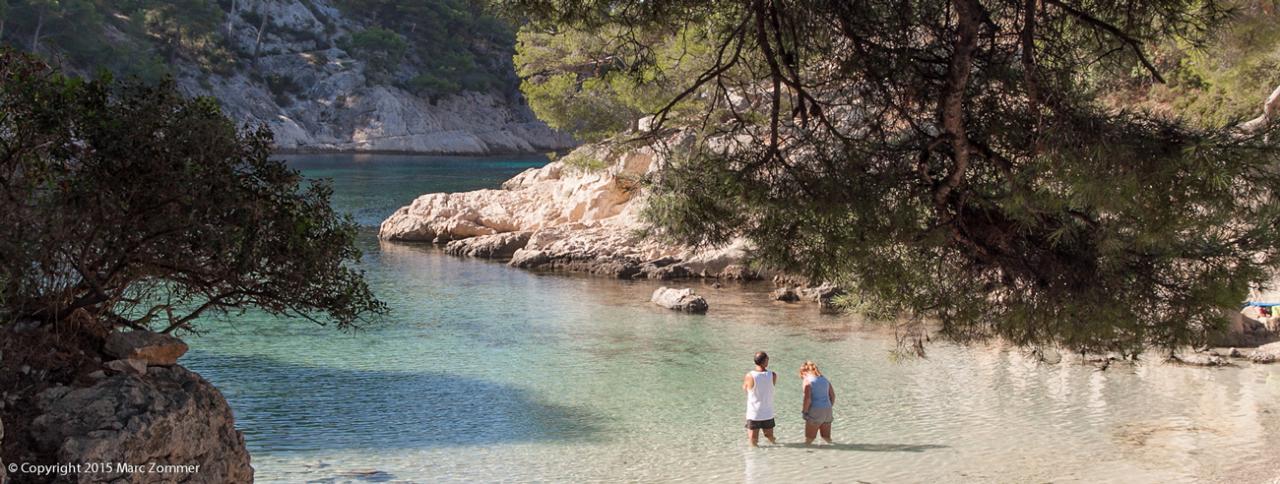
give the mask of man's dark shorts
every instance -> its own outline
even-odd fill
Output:
[[[767,430],[775,428],[775,419],[769,419],[767,420],[746,420],[746,428],[752,430]]]

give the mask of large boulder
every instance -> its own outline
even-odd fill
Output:
[[[819,303],[820,309],[833,311],[838,309],[835,303],[835,298],[844,294],[844,290],[833,284],[829,283],[824,283],[817,286],[806,287],[802,287],[797,290],[799,296],[803,299]]]
[[[800,296],[794,287],[789,286],[785,287],[779,288],[770,293],[770,297],[774,300],[785,302],[796,302],[801,300]]]
[[[1258,347],[1249,354],[1249,359],[1256,363],[1274,363],[1280,360],[1280,342],[1275,342]]]
[[[651,297],[651,302],[663,307],[674,310],[690,313],[706,313],[709,308],[707,301],[702,297],[694,294],[690,288],[679,289],[664,287],[660,287],[655,291]]]
[[[494,259],[510,259],[515,253],[526,245],[530,237],[530,233],[521,231],[494,234],[450,241],[446,244],[445,251],[450,254],[458,256]]]
[[[32,421],[32,434],[40,451],[54,454],[57,462],[72,463],[101,462],[172,466],[173,472],[149,473],[115,472],[61,476],[58,482],[197,483],[247,483],[253,481],[253,471],[242,434],[235,429],[231,410],[221,393],[197,374],[175,365],[167,367],[151,366],[143,378],[117,374],[86,388],[55,387],[38,394],[36,404],[40,415]]]
[[[177,360],[188,351],[188,346],[177,338],[164,334],[147,331],[132,331],[128,332],[116,332],[109,335],[106,340],[104,349],[107,354],[119,359],[130,359],[142,361],[149,365],[167,366],[176,364]]]
[[[1247,312],[1256,314],[1256,308],[1246,308],[1246,311],[1230,311],[1226,316],[1228,323],[1225,332],[1211,335],[1209,342],[1211,346],[1224,347],[1252,347],[1261,345],[1275,340],[1276,334],[1268,328],[1266,324],[1250,316]]]

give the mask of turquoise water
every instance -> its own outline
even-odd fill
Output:
[[[524,272],[493,262],[452,258],[431,247],[378,242],[375,227],[387,214],[422,193],[489,188],[542,160],[333,155],[291,158],[309,176],[336,178],[335,204],[368,227],[361,239],[370,283],[394,311],[385,323],[355,333],[251,315],[212,325],[208,335],[189,338],[194,350],[182,361],[218,386],[231,403],[251,451],[259,482],[1196,482],[1280,476],[1274,450],[1280,442],[1280,365],[1207,370],[1148,363],[1100,371],[1067,357],[1061,365],[1037,364],[1014,348],[932,345],[929,359],[893,360],[891,335],[854,317],[819,314],[815,306],[770,302],[764,285],[716,287],[691,282],[712,304],[707,316],[678,315],[647,303],[656,283]],[[742,378],[756,349],[769,350],[780,377],[778,395],[780,445],[751,450],[744,445]],[[798,364],[813,358],[837,388],[835,445],[803,448]]]

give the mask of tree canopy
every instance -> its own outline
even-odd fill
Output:
[[[920,342],[920,321],[936,321],[943,335],[961,341],[998,336],[1022,345],[1057,343],[1078,350],[1131,352],[1197,343],[1224,326],[1223,310],[1239,307],[1250,286],[1267,282],[1280,259],[1277,150],[1264,141],[1270,129],[1243,133],[1232,119],[1213,124],[1156,114],[1105,100],[1118,79],[1158,85],[1166,76],[1148,53],[1153,42],[1174,42],[1193,50],[1232,12],[1219,2],[1174,0],[752,0],[739,3],[674,0],[513,0],[501,3],[531,18],[529,29],[557,35],[600,35],[617,63],[633,71],[662,70],[661,44],[644,39],[673,25],[706,33],[699,69],[662,92],[652,139],[660,145],[672,136],[696,136],[696,142],[667,146],[667,166],[651,182],[655,194],[647,213],[661,235],[690,244],[724,244],[742,236],[752,242],[759,264],[840,283],[852,291],[846,303],[879,318],[904,322]],[[694,99],[699,110],[679,108]]]
[[[47,322],[64,319],[81,310],[111,324],[164,330],[195,330],[198,318],[255,308],[349,328],[385,311],[353,264],[359,261],[355,222],[331,209],[329,184],[307,180],[271,155],[272,134],[264,128],[237,129],[211,98],[184,99],[169,81],[154,85],[113,81],[108,77],[86,80],[64,76],[34,57],[0,49],[0,282],[0,323],[24,318]]]
[[[387,38],[387,34],[396,35],[404,45],[403,50],[415,56],[414,68],[406,70],[400,80],[404,86],[420,94],[431,95],[447,94],[463,90],[479,91],[501,89],[514,91],[515,80],[511,73],[510,56],[514,35],[509,25],[483,10],[484,3],[468,0],[341,0],[336,3],[355,18],[366,20],[375,27],[352,35],[352,45],[358,44],[362,35],[385,46],[394,41]],[[356,48],[356,53],[380,61],[382,51]],[[387,72],[401,66],[385,64],[380,69]],[[377,31],[377,39],[369,35],[369,31]]]

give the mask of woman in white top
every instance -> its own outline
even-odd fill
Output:
[[[768,356],[764,351],[756,353],[754,358],[755,368],[744,376],[743,387],[747,395],[746,425],[749,443],[753,447],[757,446],[759,432],[763,430],[765,437],[772,443],[776,444],[773,431],[775,424],[774,393],[777,377],[777,373],[767,370]]]

